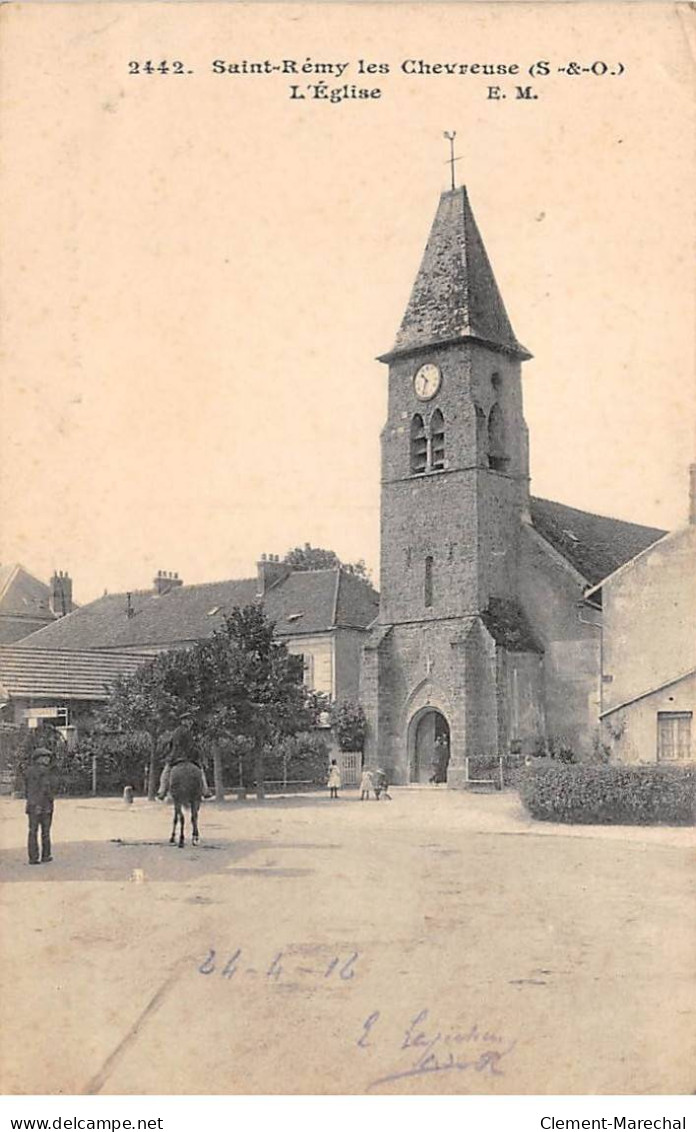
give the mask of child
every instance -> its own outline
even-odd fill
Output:
[[[360,788],[361,792],[360,800],[369,800],[371,790],[373,789],[373,779],[371,770],[365,768],[362,773]]]
[[[375,794],[378,801],[383,794],[386,799],[391,800],[391,796],[388,792],[389,783],[387,774],[381,767],[377,771],[377,778],[375,788]]]
[[[332,759],[328,779],[328,783],[331,799],[338,799],[338,790],[341,785],[341,775],[340,770],[335,759]]]

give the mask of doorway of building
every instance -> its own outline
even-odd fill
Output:
[[[447,779],[447,772],[450,756],[450,730],[445,716],[436,709],[427,709],[415,720],[415,732],[410,772],[410,781],[414,783],[445,783]]]

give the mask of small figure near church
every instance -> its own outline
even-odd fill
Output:
[[[379,767],[376,773],[375,788],[375,796],[378,801],[382,795],[388,800],[392,800],[388,790],[389,784],[388,777],[385,770]]]
[[[373,778],[371,770],[367,768],[365,768],[362,773],[360,787],[361,791],[360,800],[369,800],[371,791],[373,790]]]
[[[25,790],[26,804],[25,809],[28,819],[28,864],[35,865],[52,861],[51,830],[57,779],[51,766],[52,756],[48,749],[39,747],[33,753],[30,764],[25,773]],[[39,858],[38,834],[40,828],[41,834],[41,855]]]
[[[447,781],[447,769],[450,755],[448,738],[445,734],[441,733],[435,737],[434,745],[433,774],[429,780],[430,784],[438,785]]]
[[[332,759],[328,779],[328,783],[331,799],[338,799],[338,791],[341,785],[341,773],[336,760]]]

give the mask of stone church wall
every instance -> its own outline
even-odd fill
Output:
[[[498,693],[496,647],[488,632],[476,618],[463,621],[448,620],[425,626],[395,626],[386,635],[378,627],[364,655],[361,689],[361,698],[370,722],[366,746],[366,764],[384,766],[395,785],[409,782],[417,719],[427,709],[436,709],[445,716],[450,730],[450,762],[448,783],[453,786],[464,785],[464,756],[495,753],[498,749]]]
[[[581,755],[588,752],[598,731],[600,684],[600,631],[581,602],[585,585],[581,577],[528,527],[524,527],[522,533],[520,584],[520,601],[544,650],[543,674],[547,739],[570,745]]]

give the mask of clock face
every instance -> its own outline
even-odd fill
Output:
[[[429,363],[420,367],[416,373],[413,380],[414,390],[417,397],[421,400],[428,400],[435,396],[439,388],[441,380],[441,374],[439,369],[435,364]]]

